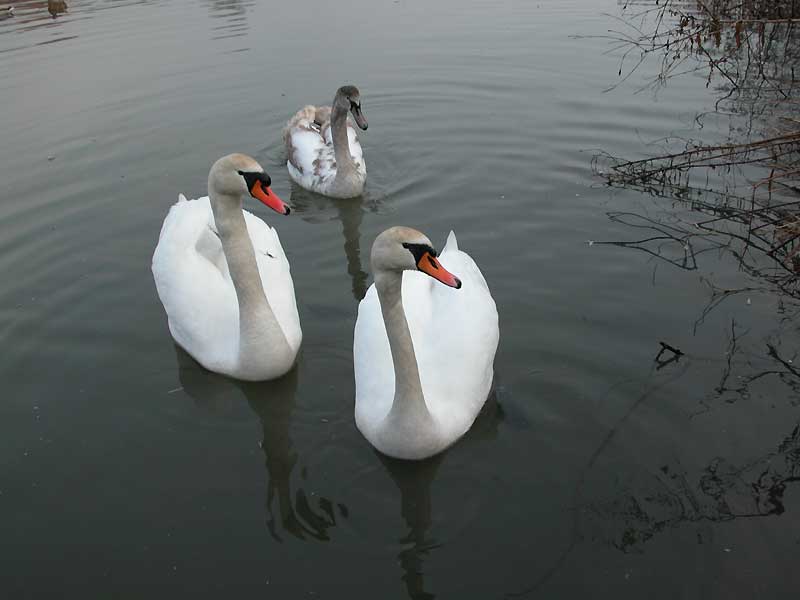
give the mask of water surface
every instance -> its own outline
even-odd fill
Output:
[[[511,0],[476,2],[397,0],[284,3],[188,0],[141,2],[76,1],[54,19],[43,2],[19,2],[15,17],[0,22],[0,324],[2,400],[0,404],[0,578],[5,597],[219,597],[220,593],[281,598],[590,598],[789,598],[800,582],[795,563],[800,541],[798,389],[788,361],[797,350],[797,323],[771,294],[733,295],[706,314],[710,280],[729,289],[752,284],[729,255],[705,253],[695,269],[678,269],[637,250],[586,244],[587,240],[635,239],[638,232],[607,217],[610,211],[646,212],[656,205],[649,196],[597,186],[589,166],[593,149],[641,156],[650,140],[691,129],[696,113],[713,108],[714,94],[698,79],[678,80],[657,95],[632,93],[641,80],[605,94],[619,67],[603,40],[569,37],[604,34],[619,8],[609,0]],[[352,334],[358,302],[370,282],[368,250],[377,233],[397,223],[417,227],[441,246],[451,228],[484,271],[499,309],[501,333],[493,395],[468,436],[441,456],[419,465],[382,459],[353,425]],[[204,196],[208,168],[216,158],[233,150],[252,154],[269,170],[275,191],[296,209],[285,219],[252,202],[248,208],[277,228],[291,264],[305,340],[297,369],[281,381],[246,385],[207,373],[172,343],[148,267],[162,220],[179,193]],[[299,190],[289,181],[279,132],[289,116],[303,104],[329,102],[336,88],[347,81],[359,85],[371,128],[361,136],[370,175],[363,199],[336,202]],[[654,361],[663,340],[686,354],[666,366]]]

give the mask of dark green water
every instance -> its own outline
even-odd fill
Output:
[[[658,94],[632,94],[642,78],[605,95],[619,68],[603,40],[569,38],[607,32],[619,7],[608,0],[483,1],[352,0],[293,3],[184,0],[136,3],[73,0],[67,13],[51,20],[44,2],[19,2],[15,18],[0,22],[0,585],[4,598],[508,598],[794,598],[800,585],[796,556],[800,548],[800,390],[784,364],[768,354],[768,342],[788,361],[797,351],[797,326],[775,297],[757,292],[730,297],[702,318],[711,296],[705,278],[729,289],[753,284],[728,254],[703,253],[696,270],[679,269],[630,249],[586,244],[587,240],[637,239],[639,232],[607,218],[607,211],[650,211],[653,199],[597,186],[589,167],[593,148],[631,156],[647,151],[646,141],[690,129],[695,115],[714,106],[702,79],[679,80]],[[420,465],[383,460],[357,432],[353,420],[352,335],[358,299],[370,281],[368,251],[377,232],[397,223],[417,227],[441,245],[451,227],[481,267],[499,308],[501,329],[493,396],[469,435],[443,455]],[[304,338],[298,369],[280,382],[244,385],[204,372],[172,343],[149,271],[161,221],[178,194],[204,196],[208,167],[217,157],[236,150],[253,155],[270,171],[274,189],[296,209],[285,219],[252,202],[248,208],[277,227],[292,267]],[[364,199],[334,202],[291,187],[279,133],[287,118],[304,103],[326,103],[345,81],[359,85],[370,129],[361,136],[369,175]],[[664,367],[654,361],[662,339],[687,353]]]

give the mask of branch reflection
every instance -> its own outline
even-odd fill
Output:
[[[739,519],[780,515],[785,511],[784,496],[788,485],[800,482],[800,423],[796,423],[793,428],[770,452],[740,464],[735,464],[723,457],[713,458],[697,476],[693,476],[679,465],[662,465],[651,477],[650,483],[641,489],[630,489],[611,499],[591,504],[587,514],[601,532],[600,537],[623,552],[641,552],[643,544],[660,533],[690,523],[716,523]],[[702,535],[698,532],[698,542],[702,542]]]

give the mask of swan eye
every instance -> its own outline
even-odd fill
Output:
[[[415,263],[419,264],[419,263],[427,252],[432,265],[434,263],[433,258],[436,258],[438,255],[435,249],[426,244],[402,243],[403,247],[409,250],[414,257]]]
[[[271,184],[271,178],[266,173],[260,172],[247,172],[239,170],[238,173],[240,175],[244,178],[247,185],[248,189],[252,189],[252,188],[256,181],[260,181],[265,187],[269,187]]]

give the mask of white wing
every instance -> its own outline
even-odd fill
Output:
[[[176,342],[205,367],[216,372],[229,373],[235,369],[238,359],[239,327],[238,302],[220,240],[215,231],[213,215],[208,197],[188,201],[181,195],[178,202],[172,206],[164,222],[152,262],[152,270],[158,294],[167,313],[170,331]],[[243,211],[246,223],[254,248],[261,278],[268,301],[292,348],[299,348],[301,333],[289,265],[275,230],[247,211]]]
[[[321,124],[314,122],[315,114],[329,114],[330,111],[311,106],[306,106],[290,119],[284,131],[284,139],[287,151],[287,168],[292,179],[302,187],[325,195],[336,178],[336,163],[329,121]],[[350,153],[362,178],[366,178],[366,168],[362,150],[355,127],[348,116],[348,137]]]
[[[468,430],[487,398],[493,378],[493,362],[499,338],[498,317],[496,307],[482,274],[470,256],[458,249],[453,232],[439,258],[442,265],[461,279],[463,288],[457,290],[448,287],[420,272],[405,272],[403,279],[403,304],[412,338],[426,404],[439,425],[443,435],[454,441]],[[394,372],[388,340],[375,287],[373,284],[359,306],[354,338],[354,361],[356,385],[356,420],[360,429],[382,422],[391,407],[394,395]]]

